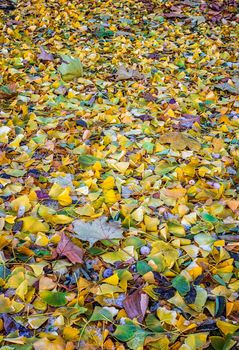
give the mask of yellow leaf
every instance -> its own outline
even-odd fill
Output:
[[[222,333],[226,335],[231,333],[232,334],[236,332],[239,328],[239,327],[238,323],[237,325],[231,324],[231,323],[219,320],[217,321],[216,322],[216,323],[218,327],[221,331]]]
[[[152,243],[152,248],[151,252],[149,256],[150,258],[154,258],[154,256],[158,256],[158,254],[161,254],[163,257],[165,261],[167,268],[172,268],[172,267],[175,263],[177,260],[179,256],[177,249],[173,248],[171,244],[161,241],[157,241]]]
[[[107,284],[116,285],[114,286],[118,285],[119,281],[119,278],[117,274],[116,273],[111,276],[103,280],[104,283],[109,283]]]
[[[65,188],[57,198],[57,199],[62,206],[66,206],[71,204],[72,202],[72,200],[69,194],[70,194],[70,188]]]
[[[48,221],[53,224],[68,224],[72,222],[73,220],[74,219],[70,217],[65,215],[60,214],[58,215],[51,215],[51,216]]]
[[[128,168],[130,164],[129,162],[119,162],[111,165],[118,171],[123,174],[125,173]]]
[[[5,219],[5,221],[10,224],[14,224],[16,217],[17,216],[8,215],[10,216],[6,216]]]
[[[157,315],[161,322],[164,322],[171,325],[175,325],[177,320],[177,315],[176,311],[169,310],[164,307],[161,307],[157,309]]]
[[[182,188],[178,188],[170,189],[165,188],[161,190],[161,194],[162,192],[164,196],[172,198],[177,200],[178,199],[179,199],[185,196],[186,192],[187,192],[186,189]]]
[[[95,295],[111,295],[115,293],[120,293],[124,291],[120,288],[119,287],[108,284],[102,284],[95,288],[97,288],[97,289],[93,291],[97,294]]]
[[[12,288],[17,289],[20,284],[25,280],[25,275],[21,268],[16,268],[12,273],[9,278],[7,282],[7,286],[8,288]]]
[[[47,246],[49,242],[49,240],[47,236],[43,233],[39,232],[37,235],[36,239],[35,244],[41,246]]]
[[[10,299],[4,296],[4,294],[0,294],[0,313],[3,314],[8,313],[13,311],[13,308],[12,308]]]
[[[137,208],[131,215],[132,219],[133,219],[138,222],[142,222],[144,217],[144,209],[141,207]]]
[[[36,277],[38,277],[42,274],[44,267],[45,267],[49,264],[48,263],[44,261],[40,261],[42,262],[39,262],[35,264],[29,264],[29,265],[32,269]]]
[[[45,323],[48,319],[48,317],[47,316],[37,315],[32,315],[28,317],[28,322],[32,329],[37,329]]]
[[[151,217],[147,215],[144,216],[144,221],[147,231],[157,231],[157,230],[159,223],[159,219],[155,217]]]
[[[49,191],[49,196],[54,199],[58,199],[56,198],[63,192],[64,188],[61,187],[58,183],[54,183],[52,187],[51,188],[50,193]]]
[[[49,228],[49,226],[45,223],[41,222],[40,220],[36,218],[31,216],[27,216],[27,217],[22,218],[23,224],[23,228],[21,229],[25,232],[35,233],[42,232],[48,232]]]
[[[67,326],[63,329],[63,336],[65,340],[70,341],[76,341],[79,337],[79,333],[80,333],[79,329],[73,328],[75,327]]]
[[[110,190],[114,188],[115,184],[115,180],[113,176],[109,176],[103,181],[102,186],[102,188],[105,190]]]
[[[24,136],[23,134],[21,134],[17,135],[17,136],[11,143],[10,142],[8,146],[14,148],[20,147],[19,146],[21,141],[23,140]]]
[[[161,135],[159,139],[161,143],[169,143],[174,150],[183,150],[187,147],[191,150],[199,151],[201,147],[201,144],[196,140],[189,135],[190,134],[179,132],[171,132]]]
[[[192,334],[188,335],[185,341],[185,344],[180,347],[179,350],[185,350],[183,349],[192,350],[197,350],[202,349],[205,344],[206,344],[207,340],[208,333],[199,333],[195,334]]]
[[[70,187],[62,188],[58,183],[54,183],[49,193],[49,196],[54,199],[59,201],[59,202],[62,206],[66,206],[71,204],[72,202],[72,200],[69,194],[71,190]]]
[[[117,197],[114,191],[115,190],[108,190],[104,192],[104,194],[105,202],[110,205],[114,204],[117,200]]]
[[[18,211],[19,210],[20,206],[24,206],[25,207],[25,211],[27,211],[31,208],[31,204],[27,195],[23,195],[12,201],[10,207],[11,205],[11,207],[14,211]]]
[[[90,217],[95,214],[95,210],[94,209],[91,205],[87,204],[82,207],[75,209],[75,212],[80,215],[85,216],[90,216]],[[91,201],[91,198],[90,199]]]
[[[23,300],[25,300],[25,295],[27,294],[28,290],[28,285],[27,280],[24,280],[18,287],[16,290],[15,294],[16,292],[16,296],[17,295]]]
[[[168,115],[170,117],[175,118],[175,114],[173,110],[172,109],[168,109],[168,112],[167,110],[166,115]]]

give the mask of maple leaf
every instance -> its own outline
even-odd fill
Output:
[[[70,239],[63,233],[61,235],[61,239],[56,249],[56,253],[60,256],[66,256],[73,264],[78,263],[83,263],[83,260],[82,260],[84,253],[83,249],[72,243]]]
[[[89,242],[91,247],[96,241],[111,239],[120,238],[124,237],[122,236],[123,230],[119,222],[107,222],[107,217],[102,217],[90,222],[85,222],[81,220],[75,220],[73,223],[73,227],[77,237],[82,240],[87,241]]]

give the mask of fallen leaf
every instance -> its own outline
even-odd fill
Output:
[[[139,290],[127,296],[123,303],[126,312],[129,318],[133,319],[136,318],[141,324],[143,320],[148,306],[149,300],[149,299],[148,295],[140,290]]]
[[[40,46],[40,50],[41,52],[37,57],[39,60],[44,61],[52,61],[54,60],[54,56],[50,53],[46,52],[42,46]]]
[[[64,63],[62,63],[58,69],[62,76],[63,80],[68,81],[70,81],[83,76],[83,67],[81,62],[79,58],[75,58],[70,56],[64,55],[61,56]]]
[[[121,65],[118,69],[116,73],[115,72],[116,77],[116,81],[124,80],[135,79],[143,79],[144,76],[137,70],[132,69],[128,68],[127,68],[123,65]]]
[[[38,340],[33,344],[34,350],[65,350],[65,344],[62,338],[58,336],[55,340],[51,341],[45,337],[41,339]]]
[[[90,222],[85,222],[81,220],[75,220],[73,223],[74,232],[75,232],[78,238],[89,242],[91,247],[95,242],[102,240],[107,240],[118,239],[123,238],[123,230],[120,223],[118,222],[107,222],[107,217],[102,217]]]
[[[200,142],[199,142],[195,139],[189,135],[185,133],[175,132],[170,132],[164,135],[161,135],[159,139],[161,143],[169,143],[174,150],[183,150],[188,147],[188,149],[198,151],[200,150],[201,146]]]
[[[72,243],[70,239],[63,233],[61,235],[61,239],[56,249],[56,253],[60,256],[66,256],[73,264],[78,263],[83,263],[83,257],[84,253],[83,249]]]

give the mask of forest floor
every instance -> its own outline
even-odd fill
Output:
[[[239,59],[238,55],[239,19],[237,1],[127,1],[34,0],[18,2],[16,9],[0,11],[0,231],[0,350],[71,350],[75,349],[136,350],[186,350],[209,349],[221,350],[238,349],[239,339],[239,109]]]

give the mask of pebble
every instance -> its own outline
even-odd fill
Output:
[[[148,255],[150,252],[151,251],[149,247],[147,246],[142,246],[140,249],[140,254],[144,255]]]
[[[109,268],[108,268],[104,270],[103,274],[103,278],[107,278],[113,275],[113,270]]]

